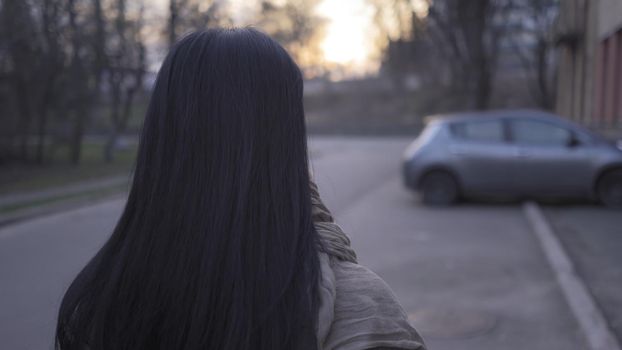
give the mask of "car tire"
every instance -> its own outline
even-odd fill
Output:
[[[424,176],[422,180],[420,190],[423,203],[427,205],[438,206],[446,206],[454,203],[458,200],[459,191],[458,184],[454,177],[449,173],[445,171],[432,171]]]
[[[606,207],[622,208],[622,169],[617,169],[606,172],[600,179],[596,189],[598,198]]]

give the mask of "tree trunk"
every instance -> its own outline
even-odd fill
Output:
[[[29,152],[28,148],[31,119],[30,101],[28,101],[28,97],[27,90],[25,87],[26,83],[20,80],[17,84],[18,86],[17,90],[18,94],[17,98],[19,106],[19,112],[20,148],[20,157],[22,161],[29,161]]]
[[[490,74],[487,69],[480,69],[476,84],[474,96],[474,106],[476,110],[487,110],[490,106],[490,98],[492,90],[491,87],[491,79]]]
[[[169,25],[168,29],[169,41],[169,49],[173,46],[177,38],[176,30],[178,19],[178,11],[177,7],[176,0],[169,0]]]
[[[104,161],[108,163],[112,162],[114,161],[116,144],[117,143],[118,135],[117,129],[114,125],[110,130],[104,149]]]
[[[74,120],[70,144],[70,162],[77,165],[81,159],[82,143],[86,117],[90,107],[91,102],[88,81],[88,74],[85,65],[84,58],[80,56],[80,52],[84,45],[80,29],[77,23],[77,15],[75,5],[76,0],[67,0],[67,10],[69,19],[70,35],[72,54],[69,73],[70,79],[70,87],[73,91],[73,102],[76,106],[73,108]]]
[[[82,102],[81,102],[79,107],[75,110],[74,115],[75,117],[74,122],[74,126],[71,139],[71,148],[70,159],[71,163],[75,165],[79,164],[81,158],[82,148],[82,144],[84,129],[86,109]]]
[[[536,71],[538,88],[540,93],[540,106],[547,110],[551,110],[553,107],[553,100],[551,91],[551,82],[549,78],[549,66],[547,61],[549,48],[545,40],[542,39],[538,42],[536,50],[537,50],[536,56],[537,66]]]
[[[42,164],[44,163],[45,139],[46,135],[47,115],[48,115],[47,110],[47,104],[42,108],[40,109],[38,119],[38,127],[37,144],[36,159],[37,163]]]

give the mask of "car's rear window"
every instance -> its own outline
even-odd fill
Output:
[[[487,142],[504,142],[504,128],[502,122],[498,120],[484,120],[482,121],[464,121],[452,123],[450,128],[453,135],[458,138],[472,141]]]

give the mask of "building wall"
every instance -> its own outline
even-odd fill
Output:
[[[594,79],[596,88],[593,97],[593,107],[592,114],[595,124],[605,129],[622,128],[622,1],[616,0],[599,0],[598,4],[599,16],[597,24],[596,45],[596,60],[595,64],[596,70]]]
[[[590,27],[593,22],[588,19],[593,9],[589,0],[569,0],[560,2],[560,12],[555,30],[555,36],[558,47],[559,55],[558,81],[556,107],[558,113],[577,121],[584,121],[587,115],[586,111],[590,102],[586,96],[586,92],[591,84],[592,52],[592,41],[587,39],[593,32]]]
[[[620,29],[622,22],[622,1],[618,0],[597,0],[598,4],[599,12],[599,18],[597,26],[598,28],[598,37],[603,38],[608,36],[612,33]]]
[[[617,32],[598,41],[597,54],[595,83],[598,88],[595,92],[594,99],[593,117],[598,124],[606,125],[616,119],[614,114],[617,114],[616,97],[619,87],[617,73],[619,70],[619,46]]]
[[[556,112],[604,133],[622,134],[622,0],[565,0],[560,2],[560,12],[555,34],[559,52],[558,90]]]

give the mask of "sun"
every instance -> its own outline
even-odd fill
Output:
[[[323,0],[317,8],[318,14],[328,20],[324,39],[321,46],[326,64],[336,64],[342,66],[355,73],[365,73],[373,69],[370,65],[370,58],[373,47],[370,30],[372,26],[373,9],[364,0]]]

